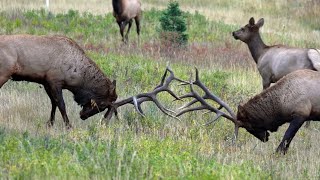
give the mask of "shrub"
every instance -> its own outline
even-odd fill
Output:
[[[187,43],[188,37],[186,30],[187,30],[185,13],[179,9],[179,3],[174,1],[170,1],[168,5],[167,9],[165,9],[160,17],[161,30],[160,31],[160,38],[162,42],[163,43],[167,45],[179,45],[179,46]]]

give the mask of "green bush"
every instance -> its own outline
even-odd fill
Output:
[[[159,19],[161,24],[160,36],[161,40],[167,44],[167,43],[181,45],[186,44],[188,40],[188,36],[186,32],[187,28],[186,24],[186,20],[185,13],[179,9],[179,3],[174,1],[171,1],[168,5],[167,9],[163,11],[163,12]]]

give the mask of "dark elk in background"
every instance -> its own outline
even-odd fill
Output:
[[[139,39],[140,31],[140,20],[142,11],[141,10],[141,4],[140,0],[112,0],[113,12],[113,16],[115,17],[116,21],[118,24],[120,29],[120,33],[122,37],[122,41],[126,43],[127,41],[128,43],[128,35],[130,31],[132,25],[133,19],[135,20],[137,31],[138,37]],[[127,24],[129,25],[128,28],[126,35],[124,35],[124,31]]]
[[[267,131],[275,132],[282,125],[286,123],[290,123],[280,144],[277,149],[277,152],[285,154],[287,151],[292,140],[296,133],[305,121],[315,120],[320,122],[320,73],[312,70],[298,70],[287,75],[281,79],[276,83],[251,99],[247,103],[238,106],[238,111],[236,117],[230,107],[220,99],[209,91],[204,84],[200,82],[198,71],[196,71],[196,80],[190,83],[191,92],[188,94],[181,97],[181,99],[191,97],[195,99],[179,109],[184,109],[176,115],[179,116],[187,112],[207,109],[217,114],[215,118],[209,123],[213,122],[222,116],[232,121],[235,125],[235,134],[237,138],[238,127],[242,127],[257,138],[264,142],[268,142],[269,132]],[[199,87],[205,92],[205,95],[201,96],[195,91],[193,87],[195,85]],[[209,104],[206,100],[212,100],[221,105],[217,108]],[[200,101],[201,106],[188,108],[188,107]],[[227,109],[227,113],[220,110],[223,108]]]
[[[284,45],[275,45],[269,46],[265,45],[260,36],[259,29],[264,25],[264,20],[262,17],[256,24],[254,18],[250,18],[249,23],[243,27],[236,31],[232,33],[235,39],[238,39],[242,41],[247,44],[253,58],[257,65],[259,72],[262,77],[263,85],[263,90],[270,86],[271,83],[275,83],[283,77],[291,72],[301,69],[320,70],[320,51],[316,49],[300,48],[289,47]]]
[[[22,35],[4,35],[0,37],[0,44],[1,48],[0,55],[0,87],[10,79],[17,81],[27,81],[42,84],[51,101],[52,107],[50,119],[48,122],[48,126],[54,125],[56,107],[58,107],[67,128],[72,128],[66,112],[65,103],[63,98],[62,89],[67,89],[74,94],[74,99],[82,108],[80,115],[81,119],[86,119],[110,107],[117,98],[115,81],[111,82],[98,67],[85,53],[81,47],[72,40],[64,36],[44,36]]]

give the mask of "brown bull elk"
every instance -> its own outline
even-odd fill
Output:
[[[320,121],[320,72],[305,69],[307,70],[298,70],[287,75],[273,85],[251,99],[243,105],[239,105],[237,115],[235,116],[230,107],[220,99],[209,91],[207,87],[200,82],[198,72],[196,70],[196,79],[194,82],[190,82],[191,93],[181,97],[181,99],[191,97],[195,98],[195,99],[181,108],[183,110],[176,115],[179,116],[187,112],[206,109],[217,114],[215,118],[206,124],[212,123],[222,116],[232,121],[235,125],[235,135],[237,136],[239,127],[243,127],[250,133],[263,142],[268,142],[269,132],[267,131],[273,132],[277,131],[278,127],[286,123],[290,123],[281,142],[276,151],[285,154],[287,151],[292,140],[296,133],[305,121],[315,120],[316,121]],[[200,96],[193,88],[194,85],[198,86],[205,92],[205,96]],[[217,108],[207,102],[206,99],[212,100],[221,105]],[[199,101],[201,105],[197,107],[189,107],[193,104],[197,103]],[[226,109],[228,113],[222,112],[222,108]]]
[[[56,107],[58,107],[67,128],[72,128],[67,115],[63,96],[62,89],[67,89],[73,93],[74,99],[82,108],[79,116],[84,120],[106,109],[111,107],[112,103],[117,100],[115,81],[111,82],[99,68],[85,53],[82,48],[69,38],[62,36],[44,36],[22,35],[2,35],[0,38],[0,87],[10,79],[17,81],[27,81],[42,84],[51,101],[52,106],[50,118],[47,125],[51,127],[54,123]]]
[[[271,83],[275,83],[280,79],[287,74],[296,70],[305,69],[320,70],[320,51],[316,49],[300,48],[296,48],[290,47],[283,45],[278,45],[268,46],[263,42],[259,33],[259,29],[264,25],[264,19],[262,18],[255,24],[254,18],[252,17],[247,25],[232,33],[233,37],[242,41],[247,44],[253,58],[257,65],[259,72],[262,77],[263,85],[263,90],[270,86]]]
[[[115,17],[116,21],[118,24],[120,29],[120,33],[122,37],[122,41],[124,42],[128,42],[128,35],[130,31],[132,24],[133,18],[135,21],[137,30],[138,38],[139,40],[140,32],[140,28],[141,8],[141,4],[140,0],[112,0],[113,12],[113,16]],[[124,31],[127,24],[129,24],[127,32],[125,36],[124,35]]]

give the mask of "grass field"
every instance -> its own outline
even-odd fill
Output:
[[[74,128],[66,132],[59,111],[53,129],[47,129],[45,125],[49,117],[51,107],[49,99],[40,85],[30,83],[9,81],[0,89],[0,179],[162,179],[320,179],[319,143],[318,139],[320,126],[317,122],[311,123],[311,128],[301,128],[294,139],[286,156],[273,154],[288,125],[283,125],[278,132],[272,134],[269,142],[264,144],[241,128],[237,145],[232,144],[233,127],[232,123],[222,118],[213,126],[203,126],[203,124],[213,118],[214,114],[204,114],[200,111],[181,116],[181,121],[165,116],[151,103],[145,103],[143,107],[147,118],[140,117],[130,105],[120,108],[120,120],[114,119],[109,126],[99,126],[103,113],[98,114],[83,122],[79,117],[80,107],[75,103],[70,92],[64,91],[68,115]],[[73,38],[111,79],[117,79],[117,92],[120,99],[153,89],[160,81],[161,76],[168,62],[177,76],[187,80],[194,67],[199,67],[201,80],[216,94],[224,100],[235,110],[238,104],[247,100],[262,90],[261,80],[248,49],[244,43],[233,39],[231,32],[248,23],[249,17],[266,18],[261,33],[266,44],[286,44],[291,46],[320,48],[320,4],[318,0],[296,1],[275,0],[267,1],[204,0],[200,1],[186,0],[179,2],[183,10],[190,13],[187,17],[189,44],[183,49],[169,49],[161,45],[158,32],[160,11],[166,7],[169,0],[146,0],[142,2],[143,7],[142,33],[138,44],[134,25],[129,37],[130,42],[127,46],[122,44],[117,25],[111,13],[111,2],[96,0],[85,1],[57,0],[50,2],[49,14],[44,8],[44,0],[35,0],[31,3],[26,0],[1,0],[0,5],[0,34],[60,34]],[[170,96],[164,93],[158,96],[162,103],[174,110],[186,102],[173,102]],[[175,84],[171,87],[180,95],[188,90]]]

